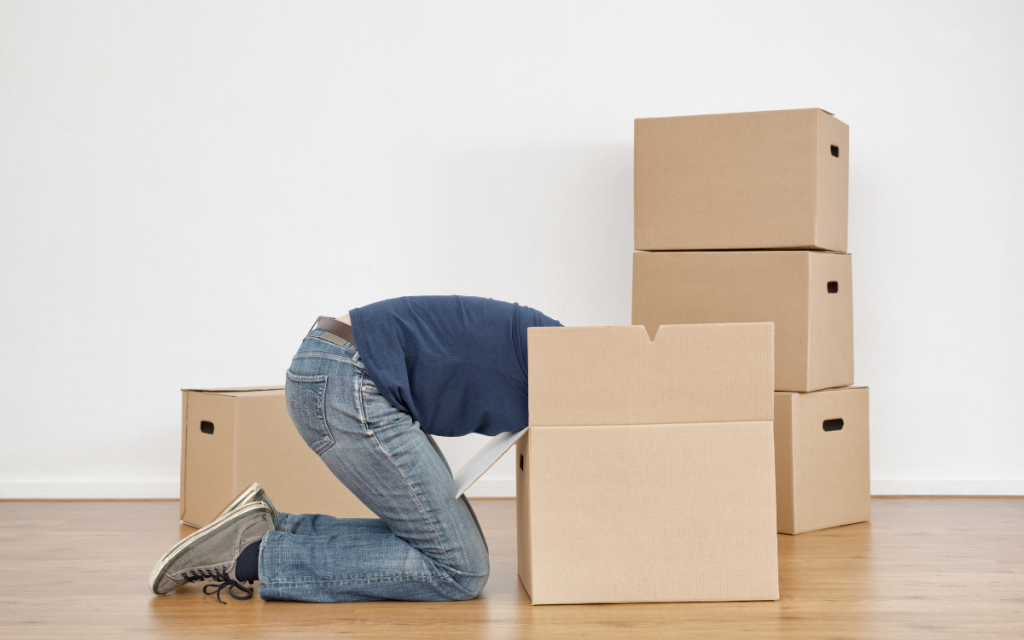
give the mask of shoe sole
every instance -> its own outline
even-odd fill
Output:
[[[251,499],[263,489],[259,482],[255,482],[232,501],[232,503],[223,511],[209,524],[190,534],[171,547],[158,562],[158,565],[166,560],[168,556],[174,553],[182,546],[186,544],[196,536],[206,531],[231,514],[231,512],[247,501]]]
[[[187,547],[206,538],[232,523],[232,518],[226,517],[217,520],[182,540],[177,544],[161,558],[153,569],[149,578],[149,588],[155,595],[167,595],[171,592],[163,593],[156,591],[156,583],[160,576],[166,572],[167,567],[183,553]],[[262,503],[252,503],[243,507],[229,515],[233,516],[237,514],[240,517],[250,512],[266,509],[269,516],[270,514],[269,508]]]

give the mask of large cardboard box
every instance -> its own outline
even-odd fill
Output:
[[[854,382],[852,286],[851,255],[805,251],[731,251],[727,252],[634,252],[632,323],[645,325],[651,333],[660,325],[682,323],[771,322],[775,323],[775,390],[805,392],[850,385]]]
[[[283,387],[245,388],[205,390],[183,390],[181,487],[180,516],[183,523],[201,527],[211,522],[234,497],[256,480],[262,484],[278,509],[291,513],[314,513],[345,517],[376,517],[330,471],[314,452],[310,450],[294,427],[287,413]]]
[[[869,390],[864,387],[849,387],[806,393],[775,392],[775,439],[777,510],[779,533],[795,534],[870,520]]]
[[[819,108],[794,110],[642,119],[635,120],[635,249],[640,250],[689,250],[779,248],[813,248],[843,252],[847,250],[849,148],[849,126]]]
[[[771,600],[779,598],[775,509],[772,382],[773,344],[771,323],[663,326],[652,341],[643,327],[532,328],[528,329],[530,428],[517,444],[517,520],[519,576],[533,604],[689,601]]]

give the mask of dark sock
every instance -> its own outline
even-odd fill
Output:
[[[259,562],[260,540],[249,545],[241,552],[236,561],[235,571],[238,581],[254,581],[259,579]]]

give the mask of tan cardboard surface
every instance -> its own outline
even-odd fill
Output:
[[[777,521],[778,531],[792,533],[794,529],[793,496],[793,438],[792,429],[781,425],[791,425],[793,416],[793,396],[798,394],[787,392],[775,392],[774,447],[775,458]]]
[[[846,255],[807,253],[809,260],[808,294],[807,381],[803,389],[789,389],[777,386],[779,390],[811,391],[820,389],[850,385],[854,383],[852,276],[852,256]],[[829,282],[835,282],[839,290],[835,293],[830,293],[828,287]]]
[[[534,604],[778,599],[778,582],[773,435],[773,332],[771,323],[661,326],[653,340],[643,326],[546,328],[529,328],[530,428],[517,444],[517,530],[520,579]]]
[[[533,591],[532,580],[532,529],[530,513],[531,505],[530,497],[531,493],[530,474],[526,472],[529,455],[529,430],[516,443],[517,464],[516,481],[517,542],[517,553],[519,577],[527,593],[532,596]]]
[[[194,525],[202,526],[212,521],[234,497],[232,478],[235,400],[220,395],[189,391],[184,391],[182,474],[180,508],[181,520]],[[204,420],[214,424],[213,434],[202,433],[201,424]]]
[[[849,126],[820,109],[794,110],[637,119],[635,123],[634,191],[635,203],[635,249],[640,250],[685,250],[781,248],[813,248],[843,252],[847,249]]]
[[[240,396],[265,391],[272,391],[284,389],[283,385],[269,385],[271,386],[253,387],[236,387],[208,389],[183,389],[183,391],[198,391],[210,394],[217,394],[233,396]]]
[[[233,485],[240,491],[255,481],[261,482],[279,509],[291,513],[319,513],[341,517],[376,517],[333,474],[323,462],[305,443],[294,427],[287,413],[283,390],[254,395],[249,401],[238,403],[237,415],[238,423],[248,428],[236,429]]]
[[[529,359],[529,419],[531,427],[586,425],[753,421],[772,420],[773,330],[771,323],[692,325],[661,326],[653,340],[643,326],[595,327],[537,327],[528,329]]]
[[[770,600],[779,598],[772,433],[770,421],[733,423],[532,428],[518,444],[524,463],[519,473],[520,576],[534,604],[683,601]]]
[[[826,112],[818,110],[816,116],[817,122],[816,171],[816,210],[819,214],[815,216],[815,248],[843,252],[848,250],[847,240],[848,234],[849,148],[849,126]],[[840,155],[837,159],[831,151],[832,144],[837,146]]]
[[[632,323],[646,325],[649,332],[664,324],[773,322],[775,341],[775,389],[804,392],[849,385],[854,381],[853,352],[852,265],[851,255],[809,251],[733,251],[687,252],[634,252]],[[829,293],[829,282],[835,282],[836,293]]]
[[[869,389],[862,387],[848,387],[807,393],[775,392],[776,416],[774,425],[776,456],[778,527],[780,533],[795,534],[870,520]],[[843,419],[842,429],[826,431],[823,427],[825,420]]]
[[[205,391],[184,390],[183,446],[182,521],[200,526],[208,523],[239,493],[255,481],[259,481],[266,489],[278,509],[292,513],[318,513],[342,517],[375,517],[329,470],[316,454],[311,451],[295,429],[287,413],[283,388],[260,388]],[[204,420],[214,423],[214,434],[201,433],[200,424]]]

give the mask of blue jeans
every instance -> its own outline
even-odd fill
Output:
[[[259,592],[264,600],[294,600],[312,602],[345,602],[389,599],[416,601],[470,600],[481,592],[490,573],[486,541],[467,498],[456,499],[452,473],[436,444],[411,416],[393,407],[377,390],[353,345],[342,346],[319,337],[324,331],[315,328],[307,335],[288,369],[285,391],[289,414],[301,436],[346,487],[381,519],[341,519],[325,515],[280,514],[274,530],[266,534],[260,547]]]

